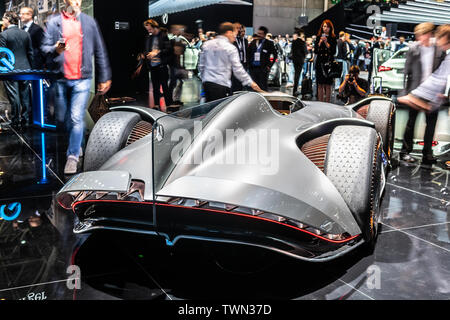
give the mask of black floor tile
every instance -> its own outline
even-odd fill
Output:
[[[0,199],[31,197],[51,194],[63,186],[64,182],[58,175],[58,171],[60,171],[60,152],[55,142],[56,137],[55,133],[49,132],[44,132],[30,131],[29,135],[34,138],[30,138],[24,134],[17,134],[11,131],[0,132]]]
[[[391,185],[399,186],[399,188],[404,188],[404,190],[412,190],[418,193],[420,193],[439,199],[443,201],[450,202],[450,170],[444,169],[442,165],[450,155],[446,155],[439,158],[439,162],[438,165],[434,165],[430,168],[425,168],[419,164],[412,164],[401,161],[399,165],[391,173],[388,183]]]
[[[428,196],[418,193],[413,190],[408,190],[392,185],[387,185],[386,194],[382,204],[382,222],[387,225],[398,229],[414,227],[439,223],[450,222],[448,213],[449,208],[448,204],[437,198],[432,198]]]
[[[31,202],[23,202],[23,211],[15,221],[0,220],[0,299],[37,299],[45,297],[49,299],[56,299],[63,298],[68,276],[66,269],[70,260],[71,249],[73,235],[67,234],[62,236],[47,218],[44,208],[39,208],[42,204],[51,201],[51,197],[30,200]]]
[[[429,242],[429,243],[442,248],[442,249],[447,251],[450,255],[450,222],[430,226],[408,229],[403,229],[401,230],[409,235],[414,236]],[[447,213],[450,214],[450,212]]]
[[[365,294],[359,291],[359,289],[349,285],[338,279],[333,283],[312,293],[302,296],[295,300],[372,300],[372,298]]]
[[[341,279],[345,282],[355,286],[360,283],[358,290],[377,300],[404,299],[448,299],[450,295],[450,257],[449,252],[402,232],[395,231],[380,234],[374,255],[369,257],[349,268],[347,272]],[[377,272],[379,276],[379,287],[375,277]]]

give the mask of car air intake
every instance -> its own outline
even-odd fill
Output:
[[[309,160],[313,162],[320,170],[324,171],[324,165],[327,149],[329,139],[330,135],[329,134],[314,139],[306,143],[302,146],[301,150]]]
[[[152,132],[152,124],[148,122],[144,121],[139,121],[134,127],[129,136],[127,140],[126,146],[127,146],[143,138],[148,135]]]

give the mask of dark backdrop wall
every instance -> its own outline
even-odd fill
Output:
[[[142,52],[146,32],[143,26],[143,22],[148,18],[149,4],[149,0],[116,1],[94,0],[94,15],[98,22],[104,37],[110,58],[113,74],[113,85],[110,92],[110,96],[134,96],[138,84],[131,80],[131,76],[135,69],[137,64],[136,57],[137,53]],[[252,26],[252,6],[218,5],[214,5],[169,15],[167,27],[173,24],[182,24],[188,27],[187,32],[197,34],[196,20],[200,19],[204,21],[203,27],[205,31],[210,30],[216,30],[219,24],[224,21],[240,22],[247,26]],[[129,24],[129,30],[116,30],[115,27],[116,22],[123,22]],[[155,19],[164,26],[161,21],[160,16]]]
[[[0,1],[0,14],[2,17],[5,11],[5,3],[2,1]]]
[[[137,65],[136,57],[139,52],[143,52],[143,48],[146,32],[143,26],[143,22],[148,18],[148,0],[114,1],[96,0],[94,3],[94,15],[97,20],[103,35],[108,52],[113,73],[113,85],[110,92],[111,96],[133,95],[135,90],[136,84],[131,80],[131,76]],[[116,22],[121,22],[124,27],[128,23],[129,27],[121,30],[115,28]]]
[[[339,31],[345,30],[346,24],[347,26],[346,16],[344,8],[343,2],[340,2],[329,9],[311,21],[308,25],[303,28],[307,37],[317,34],[323,21],[323,20],[327,19],[331,20],[334,26],[334,30],[337,36],[338,36]]]

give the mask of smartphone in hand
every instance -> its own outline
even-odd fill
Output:
[[[57,41],[59,42],[59,46],[62,48],[65,48],[66,46],[66,42],[65,38],[61,38]]]

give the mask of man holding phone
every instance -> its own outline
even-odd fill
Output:
[[[98,86],[97,85],[98,94],[105,94],[111,87],[111,70],[103,39],[96,21],[91,17],[81,12],[81,6],[82,0],[64,0],[65,8],[60,15],[53,16],[48,22],[46,35],[41,50],[48,55],[52,61],[50,68],[58,72],[62,77],[56,81],[56,116],[59,126],[63,126],[69,130],[69,144],[67,152],[67,160],[64,171],[67,175],[76,173],[85,129],[84,117],[89,99],[93,72],[92,58],[94,57],[97,74]],[[65,119],[68,119],[68,123],[64,124]]]

